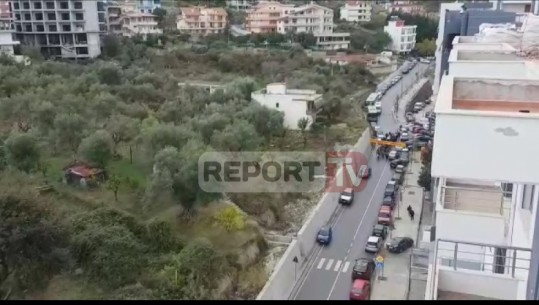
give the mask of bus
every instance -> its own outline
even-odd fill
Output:
[[[368,106],[367,111],[367,121],[370,122],[377,122],[380,114],[377,109],[376,106],[372,105],[374,106]]]
[[[371,93],[367,98],[365,102],[366,105],[369,106],[374,105],[380,98],[380,93],[378,93],[374,92],[376,93]]]

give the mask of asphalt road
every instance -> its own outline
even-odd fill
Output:
[[[349,293],[351,285],[351,272],[355,259],[363,257],[373,258],[373,255],[366,253],[364,249],[366,242],[372,231],[383,197],[384,188],[392,175],[388,162],[381,159],[377,161],[374,150],[369,160],[369,165],[372,169],[372,174],[363,190],[355,194],[354,201],[350,207],[340,206],[330,221],[333,229],[333,239],[330,245],[325,247],[318,246],[313,252],[312,258],[308,262],[302,277],[298,280],[290,298],[298,300],[349,300]],[[378,124],[384,132],[395,131],[400,124],[396,122],[393,113],[393,108],[397,98],[403,95],[405,91],[418,81],[427,68],[427,64],[419,63],[407,75],[403,76],[402,80],[385,93],[382,99],[382,113],[378,120]],[[325,200],[337,200],[339,194],[330,194]],[[397,74],[393,73],[389,78]]]

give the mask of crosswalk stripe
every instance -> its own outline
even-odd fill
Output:
[[[334,266],[334,271],[338,271],[340,267],[342,262],[340,261],[342,260],[338,260],[336,263],[335,268]]]
[[[345,262],[345,263],[342,270],[343,273],[346,273],[349,267],[350,263],[351,262]]]
[[[325,270],[329,270],[331,267],[334,261],[335,260],[331,259],[328,261],[328,265],[327,263]]]
[[[325,258],[321,258],[321,259],[317,267],[317,269],[321,269],[322,268],[324,263],[326,259]]]

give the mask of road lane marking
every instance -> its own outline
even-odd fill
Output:
[[[354,242],[363,222],[372,204],[375,195],[378,188],[379,188],[385,173],[388,167],[388,164],[386,163],[383,168],[382,172],[378,181],[373,191],[365,212],[362,217],[357,228],[353,238]],[[335,288],[339,278],[340,273],[338,273],[336,278],[333,284],[329,294],[326,300],[330,300],[332,294]]]
[[[329,270],[331,267],[334,261],[335,260],[331,259],[328,261],[328,265],[327,263],[325,270]]]
[[[350,263],[351,262],[346,261],[348,262],[345,262],[345,263],[342,270],[343,273],[346,273],[349,267]]]
[[[340,268],[342,261],[340,260],[339,259],[336,263],[335,268],[334,266],[334,271],[337,272]]]
[[[322,268],[324,263],[326,259],[324,258],[322,258],[319,263],[317,267],[317,269],[321,269]]]

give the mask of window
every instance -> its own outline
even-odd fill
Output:
[[[68,13],[62,13],[61,16],[61,20],[67,21],[70,20],[70,14]]]
[[[52,32],[57,32],[57,30],[58,30],[56,25],[49,25],[49,31]]]
[[[535,185],[524,185],[523,187],[522,206],[521,204],[522,209],[530,210],[530,212],[533,208],[533,202],[535,198]]]
[[[34,9],[42,9],[42,7],[41,2],[34,2]]]
[[[530,13],[531,11],[531,4],[525,4],[524,11],[526,13]]]
[[[24,15],[24,20],[30,21],[31,19],[31,14],[27,13],[25,14]]]
[[[84,20],[84,14],[82,13],[76,13],[75,15],[75,19],[80,21]]]
[[[51,20],[52,21],[56,20],[56,14],[54,13],[47,13],[47,20]]]
[[[39,32],[44,32],[45,30],[44,25],[36,25],[36,31]]]
[[[43,20],[43,14],[41,13],[36,13],[35,16],[35,20]]]
[[[82,55],[87,55],[89,54],[88,49],[87,47],[80,47],[76,48],[76,50],[77,54]]]
[[[69,5],[68,2],[62,1],[64,2],[60,2],[60,9],[69,9]]]
[[[21,20],[21,15],[19,14],[15,14],[15,19],[17,20]]]
[[[23,5],[23,9],[30,9],[30,5],[29,2],[24,2]]]
[[[46,2],[46,8],[49,9],[55,9],[55,5],[54,2]]]
[[[87,35],[83,33],[79,34],[76,34],[75,38],[77,43],[80,44],[87,44]]]
[[[276,108],[279,108],[279,103],[276,103]]]
[[[21,7],[19,7],[19,3],[15,2],[14,4],[13,2],[13,7],[16,11],[17,10]]]
[[[83,2],[75,2],[74,4],[74,8],[77,9],[81,9],[83,8],[82,3]]]
[[[49,43],[52,44],[56,45],[60,44],[60,38],[58,34],[51,34],[53,35],[49,35]]]
[[[511,183],[502,183],[501,186],[505,198],[512,198],[513,184]]]
[[[30,24],[26,24],[25,26],[25,30],[26,32],[30,32],[34,31],[32,29],[32,25]]]
[[[20,25],[16,25],[16,31],[18,32],[22,32],[22,26]]]
[[[71,30],[71,26],[69,25],[62,25],[62,31],[66,32],[70,32]]]

